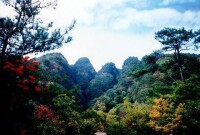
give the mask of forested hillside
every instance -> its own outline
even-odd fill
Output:
[[[65,88],[68,89],[76,88],[77,89],[77,93],[78,99],[83,105],[87,106],[87,105],[93,98],[98,97],[104,93],[106,91],[111,88],[116,84],[118,83],[118,79],[120,78],[120,70],[116,68],[114,63],[106,63],[102,68],[100,71],[96,72],[91,63],[89,59],[85,57],[78,59],[76,63],[73,65],[69,65],[67,61],[62,54],[58,53],[50,53],[35,59],[35,60],[39,62],[40,67],[39,65],[38,75],[40,75],[40,78],[51,83],[54,83],[60,85]]]
[[[200,118],[199,112],[200,100],[200,56],[197,54],[183,53],[179,52],[178,57],[176,48],[174,53],[167,54],[164,46],[163,50],[159,50],[145,56],[140,60],[136,57],[130,57],[125,60],[121,69],[117,69],[114,63],[110,62],[105,64],[97,73],[88,58],[84,57],[77,60],[74,65],[69,65],[66,58],[61,53],[48,53],[40,57],[32,59],[28,57],[8,56],[1,63],[2,88],[1,103],[7,103],[2,105],[5,109],[2,116],[2,121],[8,122],[1,125],[7,129],[12,128],[10,134],[20,132],[24,132],[30,134],[49,134],[92,135],[98,131],[106,132],[109,135],[136,135],[179,134],[184,135],[195,134],[199,132]],[[11,125],[17,122],[17,126]],[[11,108],[13,113],[9,113]],[[181,41],[178,36],[177,40]]]
[[[27,1],[19,0],[15,1],[5,0],[4,4],[11,7],[16,13],[13,18],[5,17],[0,17],[0,104],[2,108],[0,112],[0,134],[11,135],[94,135],[95,132],[105,132],[109,135],[197,135],[200,131],[200,56],[198,53],[200,41],[200,30],[187,30],[184,28],[165,28],[155,33],[155,38],[160,44],[162,49],[154,51],[150,54],[144,56],[141,60],[134,56],[131,56],[125,60],[121,69],[118,69],[113,62],[105,63],[99,71],[95,71],[94,67],[88,58],[84,57],[77,60],[74,65],[69,65],[66,58],[61,53],[49,53],[37,58],[31,58],[27,56],[28,54],[44,52],[60,48],[64,44],[70,42],[73,38],[67,34],[74,28],[75,21],[68,27],[64,30],[54,29],[53,24],[51,22],[45,26],[39,17],[37,16],[42,8],[53,7],[58,4],[53,2],[42,3],[39,1],[25,0]],[[196,54],[188,53],[192,50],[196,50]]]
[[[46,93],[49,103],[51,98],[56,98],[54,97],[48,97],[48,93],[57,92],[68,97],[70,102],[73,102],[71,111],[76,114],[73,120],[76,123],[73,128],[78,128],[75,134],[88,134],[89,131],[92,135],[96,131],[104,131],[108,134],[163,134],[161,133],[170,134],[190,134],[191,132],[195,133],[199,131],[199,98],[200,90],[199,79],[200,69],[198,68],[200,65],[200,56],[196,54],[182,53],[181,55],[184,76],[185,80],[181,82],[180,72],[177,67],[177,65],[173,54],[165,54],[157,51],[145,56],[140,60],[136,57],[130,57],[125,60],[122,69],[117,69],[114,63],[107,63],[96,73],[88,58],[81,58],[73,65],[68,65],[67,60],[62,58],[64,57],[58,53],[53,53],[37,58],[40,66],[38,74],[43,75],[48,71],[48,76],[42,76],[44,80],[50,78],[50,90]],[[63,80],[53,78],[55,75],[55,71]],[[51,68],[59,64],[57,63],[61,63],[64,65],[59,65],[60,68]],[[66,79],[62,77],[69,74],[71,75]],[[66,72],[59,69],[63,67],[63,70],[71,69]],[[69,84],[67,80],[72,80],[73,84]],[[68,114],[67,117],[70,119],[72,114]],[[47,65],[41,64],[45,62],[50,64]],[[64,111],[61,107],[59,111]],[[67,131],[71,133],[76,131]],[[51,56],[51,60],[47,59]]]

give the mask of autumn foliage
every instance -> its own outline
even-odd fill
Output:
[[[172,101],[172,97],[168,97],[170,96],[166,97],[161,97],[157,99],[157,98],[153,100],[153,104],[151,107],[149,115],[150,119],[148,125],[155,130],[155,131],[160,132],[167,134],[171,134],[181,125],[182,119],[182,115],[184,107],[185,106],[181,103],[180,103],[176,106]]]
[[[26,130],[26,125],[28,125],[23,122],[28,122],[29,117],[33,114],[33,109],[29,110],[33,106],[32,103],[40,95],[38,95],[42,90],[46,90],[48,89],[45,83],[41,82],[39,82],[37,73],[38,67],[38,62],[34,61],[35,60],[28,58],[30,57],[23,57],[13,56],[11,57],[5,57],[0,59],[0,73],[1,79],[0,77],[1,87],[1,93],[0,98],[1,106],[4,108],[1,115],[2,116],[0,124],[1,127],[6,130],[7,129],[9,130],[8,134],[19,134],[20,130]],[[12,124],[15,122],[16,126]]]
[[[38,68],[38,62],[34,61],[33,59],[29,59],[28,55],[27,57],[17,58],[13,58],[7,59],[3,61],[1,61],[1,65],[0,69],[1,73],[6,77],[2,78],[5,80],[11,80],[7,83],[11,83],[13,81],[14,84],[11,85],[15,85],[19,88],[17,89],[28,90],[34,89],[37,93],[38,92],[42,91],[42,89],[43,89],[47,90],[48,88],[43,84],[38,84],[37,81],[36,72]]]
[[[59,118],[55,111],[52,110],[52,109],[45,105],[36,105],[35,108],[35,113],[34,115],[37,120],[49,121],[49,122],[58,126],[59,126],[63,123],[60,121],[59,122]]]
[[[64,131],[63,127],[64,122],[61,120],[56,112],[46,105],[39,104],[41,105],[36,105],[35,108],[34,116],[37,121],[38,125],[37,126],[38,131],[42,133],[47,133],[47,134],[51,132],[51,133],[55,134],[59,133],[63,133]]]

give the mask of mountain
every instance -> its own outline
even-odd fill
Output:
[[[65,88],[70,89],[74,87],[75,83],[72,70],[70,65],[69,65],[67,61],[63,55],[59,53],[49,53],[47,54],[42,56],[36,59],[39,63],[40,67],[40,74],[45,80],[48,79],[48,81],[53,82],[55,82],[64,86]]]
[[[89,59],[85,57],[80,58],[76,61],[74,65],[69,65],[67,61],[62,54],[58,53],[50,53],[45,55],[44,55],[36,59],[39,63],[40,67],[39,73],[40,75],[44,80],[48,80],[50,82],[54,82],[59,84],[63,86],[67,89],[71,89],[75,87],[79,90],[77,90],[77,95],[79,100],[82,104],[86,104],[90,102],[90,100],[99,96],[112,87],[117,84],[120,77],[120,70],[116,68],[115,64],[111,62],[110,63],[106,63],[102,68],[102,69],[97,72],[95,70]]]
[[[103,93],[90,104],[95,105],[95,102],[99,102],[105,105],[106,109],[108,110],[120,103],[124,102],[124,98],[127,98],[132,102],[138,101],[136,102],[144,103],[147,99],[160,97],[160,96],[172,93],[173,89],[172,85],[174,85],[175,80],[180,80],[179,70],[177,69],[177,65],[173,59],[173,55],[169,54],[165,55],[158,55],[152,52],[152,54],[144,56],[140,62],[136,57],[130,57],[126,59],[121,70],[121,76],[117,84]],[[200,62],[199,61],[199,55],[191,54],[182,54],[183,65],[184,69],[184,75],[187,79],[193,74],[200,74],[199,66]]]
[[[78,100],[82,103],[80,104],[87,105],[88,101],[87,89],[88,89],[90,82],[95,76],[96,74],[96,72],[93,66],[88,58],[84,57],[81,58],[80,57],[72,67],[74,78],[74,80],[76,85],[79,86],[78,95],[77,99],[78,97]]]
[[[98,80],[104,80],[104,85],[100,84],[99,89],[100,93],[95,96],[99,98],[94,99],[91,103],[91,105],[95,103],[98,100],[105,104],[107,108],[108,109],[109,109],[118,103],[121,103],[126,96],[130,95],[130,93],[133,95],[133,97],[132,97],[133,99],[135,94],[132,90],[132,94],[131,91],[131,90],[135,85],[135,80],[129,75],[133,72],[144,67],[144,65],[142,61],[141,61],[136,57],[128,57],[124,62],[121,70],[115,68],[114,63],[111,63],[102,67],[102,68],[99,72],[100,75],[105,72],[109,73],[110,77],[110,78],[115,76],[115,78],[118,81],[108,84],[109,82],[109,77],[105,77],[107,78],[107,84],[106,82],[105,84],[105,79],[102,78]],[[94,89],[94,87],[90,88],[97,93],[98,93],[97,89]],[[110,79],[110,80],[114,80],[115,79]],[[103,90],[105,91],[100,91]]]
[[[143,63],[136,57],[132,56],[133,57],[128,57],[124,62],[122,68],[122,74],[125,75],[135,70],[143,67]]]
[[[175,120],[182,126],[182,122],[187,125],[187,130],[185,125],[180,131],[181,134],[185,132],[188,134],[192,131],[199,131],[199,108],[200,87],[199,83],[200,79],[199,74],[200,76],[200,56],[193,54],[181,54],[181,62],[183,69],[183,75],[185,80],[181,82],[180,72],[175,58],[173,54],[162,54],[154,53],[145,56],[140,60],[136,57],[130,57],[125,60],[122,69],[117,69],[114,63],[111,62],[107,63],[96,73],[88,58],[85,57],[78,59],[74,65],[69,65],[66,60],[61,54],[53,53],[37,58],[41,65],[40,70],[40,74],[45,78],[64,86],[66,88],[72,88],[76,87],[76,91],[66,91],[63,89],[55,86],[50,88],[48,96],[42,98],[48,98],[47,102],[49,105],[52,94],[55,96],[51,106],[55,106],[61,110],[60,114],[69,119],[74,118],[77,124],[74,127],[80,126],[80,130],[84,130],[87,135],[89,130],[91,133],[96,126],[105,126],[106,133],[111,134],[118,134],[121,130],[123,134],[135,133],[136,128],[134,123],[138,123],[138,115],[142,123],[140,126],[141,130],[140,129],[141,134],[158,134],[153,129],[150,122],[154,121],[162,122],[167,118],[169,121],[162,126],[168,125],[171,123],[176,125]],[[105,125],[96,125],[98,124],[105,123]],[[66,80],[62,77],[67,76]],[[158,117],[163,119],[157,119]]]
[[[89,59],[85,57],[81,57],[83,58],[79,58],[73,66],[72,65],[73,72],[75,76],[75,83],[78,84],[79,84],[80,88],[84,90],[88,88],[89,82],[95,77],[96,73],[96,72]]]
[[[143,65],[141,61],[139,61],[137,57],[131,57],[127,58],[124,62],[123,67],[121,70],[116,68],[115,64],[111,62],[107,63],[97,72],[95,70],[89,59],[85,57],[80,58],[76,61],[74,65],[69,65],[67,61],[63,55],[59,53],[50,53],[37,58],[37,60],[40,65],[40,69],[39,71],[41,76],[44,80],[48,80],[50,82],[55,82],[61,85],[67,89],[71,89],[75,87],[75,86],[78,88],[77,93],[78,98],[81,103],[85,105],[95,98],[99,97],[100,96],[105,92],[109,93],[113,93],[109,95],[111,95],[118,91],[118,95],[122,96],[121,92],[122,92],[128,88],[130,83],[131,85],[135,84],[133,82],[128,75],[132,72],[138,69],[143,67]],[[113,88],[116,92],[111,92],[112,90]],[[124,98],[120,98],[121,101]]]
[[[88,92],[89,98],[90,99],[92,99],[99,96],[109,89],[113,87],[114,85],[118,83],[118,81],[120,74],[119,70],[117,69],[114,63],[106,63],[102,68],[96,75],[95,78],[90,81],[89,86]]]
[[[156,93],[162,94],[166,94],[171,90],[170,85],[172,85],[173,81],[179,79],[179,73],[177,69],[176,64],[173,59],[173,55],[159,55],[155,53],[145,56],[140,60],[136,57],[130,57],[125,60],[123,64],[122,69],[117,69],[114,63],[110,62],[105,64],[98,72],[95,71],[89,59],[85,57],[78,59],[74,65],[69,65],[67,61],[64,56],[59,53],[50,53],[52,54],[47,54],[37,59],[40,64],[40,70],[41,74],[44,78],[48,78],[49,82],[55,82],[63,86],[67,89],[71,89],[78,85],[77,97],[80,102],[85,105],[91,105],[98,100],[106,104],[108,109],[123,101],[125,97],[129,97],[129,101],[135,101],[144,102],[149,96],[154,97],[160,96]],[[197,63],[198,56],[195,55],[186,54],[182,56],[185,63],[183,63],[185,75],[184,73],[185,78],[186,77],[190,76],[193,72],[198,73],[200,72]]]

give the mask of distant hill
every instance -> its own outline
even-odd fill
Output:
[[[73,72],[75,76],[75,83],[79,85],[80,85],[81,89],[87,89],[90,81],[95,77],[96,73],[96,72],[92,64],[91,64],[89,59],[85,57],[81,58],[79,58],[76,63],[72,66]]]
[[[89,85],[88,92],[87,92],[89,96],[89,99],[92,99],[99,96],[109,89],[113,87],[114,85],[118,83],[119,75],[120,77],[119,71],[115,66],[115,64],[113,63],[106,63],[102,68],[90,82]]]
[[[67,61],[63,55],[59,53],[49,53],[47,54],[35,59],[40,63],[40,68],[39,73],[43,80],[47,80],[50,82],[58,83],[67,89],[71,89],[75,87],[78,87],[78,97],[80,101],[84,104],[87,103],[94,98],[95,98],[99,96],[104,92],[111,88],[116,84],[117,84],[119,79],[120,79],[120,70],[116,68],[115,64],[113,63],[106,63],[97,73],[95,70],[89,59],[85,57],[80,58],[76,61],[74,65],[69,65]]]
[[[153,54],[145,56],[140,60],[136,57],[130,57],[125,60],[122,69],[117,69],[114,63],[111,62],[107,63],[97,72],[95,70],[89,59],[85,57],[78,59],[74,65],[69,65],[67,61],[62,54],[58,53],[51,53],[40,57],[36,59],[40,64],[40,75],[46,80],[57,83],[61,85],[67,89],[71,89],[76,87],[77,91],[77,97],[80,102],[85,105],[94,104],[98,100],[106,104],[108,108],[109,108],[123,101],[125,97],[129,97],[131,101],[135,101],[135,100],[143,102],[149,97],[149,95],[154,97],[160,96],[155,93],[160,93],[164,94],[169,93],[170,89],[169,85],[170,86],[173,82],[173,80],[177,79],[178,73],[176,69],[176,65],[173,60],[173,56],[168,54],[163,57],[163,55]],[[191,71],[200,72],[198,66],[192,65],[194,60],[195,62],[198,57],[198,55],[185,54],[182,58],[186,59],[184,67],[186,77],[189,76]],[[170,67],[174,64],[174,67]]]
[[[107,90],[100,96],[92,101],[91,106],[95,104],[96,101],[105,104],[108,110],[114,106],[124,101],[124,98],[128,98],[131,102],[137,101],[142,103],[151,98],[157,98],[163,95],[168,94],[172,92],[172,86],[175,81],[179,79],[179,73],[177,69],[177,66],[173,59],[173,55],[169,54],[165,55],[159,55],[152,53],[152,54],[144,56],[141,61],[134,57],[130,57],[126,59],[121,70],[121,76],[118,81],[118,83],[111,88]],[[184,61],[183,65],[184,69],[184,76],[188,78],[193,74],[200,74],[199,63],[200,65],[199,59],[199,55],[191,54],[183,54],[182,57]]]
[[[39,62],[40,66],[40,74],[46,81],[46,79],[51,82],[55,82],[62,85],[66,88],[69,89],[73,88],[75,84],[74,77],[71,67],[68,63],[64,56],[62,54],[58,53],[49,53],[47,54],[42,56],[36,59]]]
[[[58,53],[47,54],[37,59],[39,61],[40,69],[38,74],[41,76],[44,81],[48,81],[52,83],[58,83],[55,85],[50,85],[46,101],[49,105],[51,101],[49,97],[55,96],[53,100],[53,106],[55,105],[60,107],[61,113],[65,116],[62,118],[74,118],[74,120],[81,119],[74,127],[85,125],[84,129],[87,135],[89,130],[91,133],[96,126],[104,126],[97,124],[106,123],[106,133],[111,134],[117,134],[123,131],[123,134],[135,133],[134,122],[138,123],[138,116],[142,121],[141,134],[149,134],[155,135],[157,131],[152,130],[148,122],[153,120],[161,122],[167,118],[172,122],[174,122],[174,116],[183,117],[182,121],[187,125],[187,131],[183,131],[188,134],[192,131],[199,131],[199,118],[199,109],[195,106],[199,106],[200,88],[199,82],[200,80],[200,59],[199,55],[193,54],[181,54],[183,73],[186,81],[181,81],[179,69],[173,54],[166,54],[154,52],[154,53],[145,56],[140,60],[136,57],[130,57],[125,60],[122,69],[117,69],[114,63],[110,62],[105,64],[98,72],[95,71],[89,59],[85,57],[78,59],[74,65],[69,65],[64,56]],[[177,110],[184,114],[182,115],[177,115]],[[158,119],[157,120],[157,114],[160,116],[164,118]],[[119,126],[122,124],[123,128]],[[130,126],[132,128],[126,128]],[[186,107],[181,107],[183,105]]]

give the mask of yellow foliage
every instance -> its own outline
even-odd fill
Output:
[[[155,123],[156,125],[155,121],[150,120],[150,122],[148,123],[150,127],[155,127]]]
[[[119,124],[118,119],[118,117],[116,113],[117,110],[114,108],[110,110],[107,115],[106,120],[106,124],[111,125],[118,125]]]
[[[166,97],[161,97],[153,100],[153,104],[151,107],[149,115],[150,120],[148,123],[149,127],[153,128],[155,131],[160,132],[166,133],[169,134],[173,132],[178,126],[180,126],[182,114],[184,107],[185,106],[181,103],[177,106],[176,107],[172,101],[173,96],[168,96]]]
[[[149,117],[155,119],[159,119],[161,115],[161,113],[160,112],[155,110],[151,110],[151,114],[150,112]]]
[[[97,110],[97,115],[102,118],[103,116],[104,118],[105,114],[103,111],[99,110],[98,112]]]

